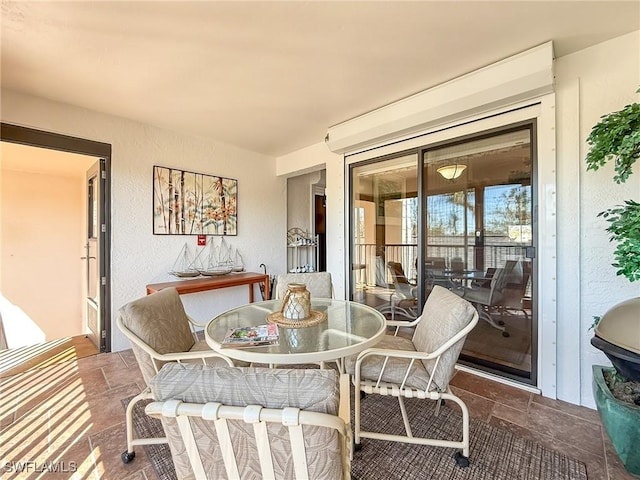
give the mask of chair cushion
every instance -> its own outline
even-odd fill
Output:
[[[381,381],[401,385],[411,360],[403,358],[396,358],[390,357],[386,365],[382,376]],[[426,390],[429,380],[429,373],[425,368],[422,362],[416,361],[413,365],[408,379],[405,385],[409,387],[421,390]],[[385,358],[381,356],[371,356],[362,361],[361,368],[361,378],[377,381],[381,369]],[[412,341],[406,338],[389,335],[385,335],[375,348],[398,350],[412,351],[416,350]],[[345,358],[345,367],[347,372],[353,376],[355,373],[355,366],[357,355]],[[436,386],[432,386],[429,390],[433,390]]]
[[[120,308],[120,317],[125,327],[129,330],[143,343],[159,354],[187,352],[194,347],[195,341],[190,329],[188,319],[179,296],[175,288],[168,288],[133,301]],[[154,360],[150,355],[132,340],[132,349],[147,385],[163,364]]]
[[[452,292],[440,286],[435,286],[427,299],[423,310],[422,319],[416,327],[412,340],[416,350],[427,352],[434,352],[466,326],[473,319],[475,312],[473,305]],[[434,374],[434,381],[441,391],[445,390],[454,372],[454,368],[457,361],[465,339],[463,338],[446,351],[440,358],[437,370]],[[436,361],[436,359],[422,361],[427,371],[432,372]]]
[[[275,298],[283,298],[289,283],[301,283],[306,285],[307,289],[310,293],[312,298],[333,298],[331,274],[328,272],[312,272],[310,273],[298,273],[282,274],[277,277]]]
[[[279,369],[230,367],[212,368],[205,366],[170,363],[165,365],[150,384],[156,400],[177,399],[187,402],[202,403],[214,401],[233,406],[260,405],[269,408],[281,408],[290,406],[323,413],[337,414],[339,403],[339,388],[336,371],[330,370]],[[303,426],[309,478],[329,480],[341,477],[340,444],[337,432],[314,426]],[[261,479],[257,451],[253,437],[253,425],[234,420],[228,422],[232,441],[238,462],[240,477],[244,479]],[[213,422],[193,418],[191,422],[196,440],[208,478],[226,478]],[[268,432],[276,478],[293,479],[293,469],[287,428],[278,424],[268,424]],[[193,474],[175,418],[162,418],[163,426],[167,436],[178,478],[191,479]]]
[[[187,364],[167,363],[151,382],[152,391],[156,400],[179,399],[186,402],[203,403],[210,401],[217,401],[227,405],[243,406],[252,404],[272,408],[280,408],[291,406],[320,412],[336,414],[339,402],[339,390],[337,380],[337,372],[333,370],[309,369],[282,369],[235,367],[224,367],[212,368],[199,364]]]
[[[160,291],[133,301],[121,307],[120,312],[124,325],[145,343],[158,353],[163,354],[189,351],[193,346],[195,341],[189,326],[189,321],[179,296],[175,288],[167,288]]]

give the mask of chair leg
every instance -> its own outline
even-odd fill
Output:
[[[405,405],[403,399],[401,395],[399,395],[398,398],[399,403],[405,429],[408,437],[413,437],[407,414]]]
[[[486,310],[479,304],[475,304],[476,309],[478,312],[480,318],[484,320],[488,323],[493,327],[501,331],[504,337],[510,337],[509,333],[506,331],[506,327],[500,325],[491,317],[490,313]]]
[[[361,418],[360,416],[361,412],[361,408],[362,392],[356,382],[354,385],[355,394],[354,397],[354,442],[355,444],[354,449],[359,451],[360,445],[360,422]]]
[[[391,320],[394,321],[395,321],[395,310],[396,308],[395,303],[393,299],[393,297],[392,295],[390,299],[391,307]]]
[[[462,467],[468,466],[469,448],[469,411],[465,403],[459,398],[453,394],[449,388],[447,388],[447,393],[442,394],[443,399],[448,399],[454,401],[460,407],[462,415],[462,427],[463,432],[462,445],[462,455],[466,460],[466,465],[464,465],[465,462],[459,460],[459,456],[456,456],[457,463]]]
[[[166,437],[146,438],[134,438],[133,415],[133,409],[136,403],[145,399],[154,399],[149,388],[148,388],[133,398],[131,400],[127,406],[125,416],[126,430],[127,450],[121,454],[121,460],[126,464],[131,462],[135,457],[135,453],[134,446],[138,445],[157,444],[167,443]]]
[[[339,358],[335,360],[339,373],[346,373],[346,371],[344,365],[344,360],[343,358]]]

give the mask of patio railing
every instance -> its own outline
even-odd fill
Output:
[[[418,244],[355,244],[354,249],[352,263],[356,287],[372,286],[387,286],[393,282],[386,268],[386,263],[391,261],[400,263],[408,279],[416,280],[418,276],[417,266]],[[484,270],[488,268],[497,268],[505,264],[506,260],[521,260],[525,258],[525,245],[505,242],[503,237],[486,238],[483,247],[474,246],[474,239],[470,238],[471,244],[463,245],[460,237],[434,238],[427,246],[427,257],[440,257],[445,259],[446,268],[451,268],[451,260],[455,258],[461,258],[464,269],[471,270],[475,269]]]

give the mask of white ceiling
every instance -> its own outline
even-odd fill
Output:
[[[640,28],[640,1],[440,1],[314,1],[275,1],[67,2],[2,2],[1,75],[2,87],[178,131],[194,133],[276,157],[323,140],[328,127],[553,39],[556,58]]]

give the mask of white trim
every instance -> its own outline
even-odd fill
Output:
[[[558,146],[557,159],[565,159],[557,164],[557,183],[562,186],[557,193],[557,208],[559,217],[563,220],[557,224],[559,258],[557,262],[558,268],[558,295],[562,300],[557,307],[557,342],[562,347],[557,349],[557,398],[577,405],[581,404],[582,379],[581,370],[581,356],[576,353],[585,351],[588,342],[585,336],[576,333],[582,331],[583,307],[580,300],[581,276],[582,228],[580,200],[581,192],[581,159],[580,146],[582,142],[580,122],[580,95],[581,89],[580,78],[576,79],[562,87],[562,93],[558,92],[556,110],[563,113],[557,116],[557,138]]]
[[[499,108],[536,98],[553,91],[553,46],[551,41],[536,47],[396,102],[329,128],[326,142],[329,149],[337,153],[344,153],[395,141],[399,138],[447,123],[460,123],[475,115],[485,115]]]
[[[316,229],[316,213],[315,196],[326,196],[326,187],[322,186],[316,183],[310,185],[310,211],[309,215],[310,223],[310,227],[309,231],[315,236],[317,234]],[[314,268],[317,272],[318,268],[318,250],[316,247],[314,255],[315,259],[314,264]]]
[[[542,97],[537,125],[538,144],[537,165],[538,212],[534,217],[538,223],[537,239],[538,253],[537,297],[538,313],[538,386],[545,397],[556,398],[557,378],[557,209],[555,116],[555,94]]]
[[[423,131],[406,139],[399,138],[393,143],[345,155],[345,161],[346,165],[406,150],[417,148],[463,136],[469,135],[496,127],[496,117],[500,117],[500,125],[520,122],[535,118],[539,113],[540,98],[533,101],[524,102],[497,110],[489,116],[476,116],[461,124],[454,123],[441,125],[437,128]]]
[[[456,370],[463,371],[467,373],[491,380],[499,383],[532,393],[536,394],[540,394],[541,392],[539,389],[534,387],[510,380],[510,379],[502,377],[486,372],[478,370],[462,365],[456,364]]]

